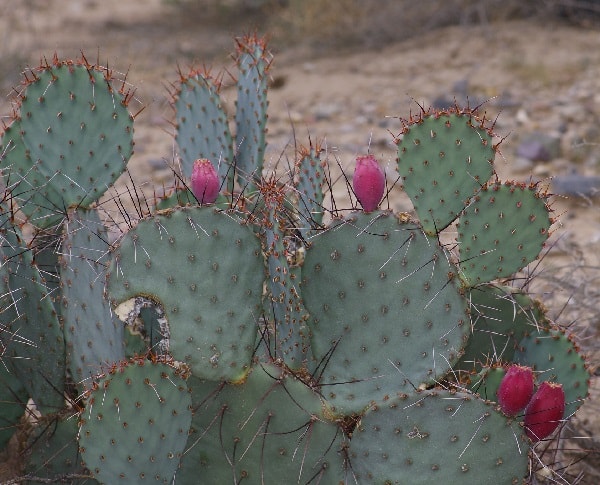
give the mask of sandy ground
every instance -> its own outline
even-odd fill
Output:
[[[318,43],[292,45],[274,37],[275,62],[271,71],[275,85],[270,94],[268,167],[275,166],[295,141],[307,145],[309,138],[322,139],[330,158],[349,170],[356,155],[369,151],[384,161],[389,178],[395,178],[393,137],[401,130],[401,119],[440,96],[462,96],[467,91],[471,105],[482,103],[488,117],[497,118],[496,131],[505,138],[497,166],[502,178],[544,180],[552,191],[551,177],[575,171],[584,175],[598,174],[600,159],[600,37],[598,30],[534,21],[517,21],[495,24],[450,27],[423,34],[408,40],[372,49],[319,50]],[[182,17],[179,9],[160,0],[130,1],[0,0],[0,87],[7,96],[0,99],[0,112],[10,118],[10,87],[18,84],[20,71],[57,51],[60,57],[76,57],[82,52],[124,74],[137,92],[131,110],[145,108],[136,119],[136,152],[129,167],[134,180],[152,193],[151,187],[172,180],[168,164],[175,159],[167,85],[177,80],[177,65],[185,70],[195,61],[205,61],[216,70],[228,65],[233,35],[243,33],[244,19],[214,24],[214,17],[205,19],[199,10],[194,17]],[[561,313],[563,323],[575,322],[573,326],[583,337],[582,345],[590,354],[594,369],[598,364],[596,297],[599,291],[600,212],[594,200],[580,197],[565,198],[559,194],[552,205],[559,220],[555,227],[553,252],[542,262],[547,271],[537,291],[545,291],[552,316]],[[593,479],[600,446],[598,383],[594,380],[593,399],[583,407],[576,423],[577,433],[588,436],[585,441],[573,440],[573,446],[592,450],[583,461]],[[561,141],[561,154],[548,162],[529,163],[515,156],[516,148],[524,137],[536,131],[558,135]],[[394,191],[391,206],[404,210],[411,208],[404,195]],[[226,88],[223,96],[232,104],[234,92]]]

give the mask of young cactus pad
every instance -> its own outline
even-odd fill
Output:
[[[544,194],[539,194],[535,185],[516,184],[508,182],[503,184],[497,182],[484,186],[472,200],[459,219],[458,230],[461,275],[467,285],[472,286],[512,275],[535,259],[540,253],[549,234],[549,229],[552,223]]]
[[[493,163],[496,151],[492,143],[492,131],[470,110],[453,109],[448,112],[431,113],[427,112],[408,121],[401,134],[402,138],[398,142],[398,171],[402,177],[404,189],[409,196],[425,232],[429,235],[434,235],[448,226],[456,219],[470,199],[493,174]]]
[[[123,325],[112,312],[109,303],[104,296],[104,273],[108,257],[107,231],[96,210],[79,209],[70,213],[64,226],[65,232],[61,253],[60,270],[62,297],[59,301],[64,328],[67,356],[67,364],[71,374],[76,383],[89,385],[89,379],[99,372],[100,368],[104,363],[123,360],[125,356]]]
[[[221,83],[207,72],[203,71],[193,70],[188,76],[182,76],[176,92],[173,104],[176,112],[176,121],[177,125],[176,138],[180,151],[182,171],[185,176],[191,176],[195,160],[206,158],[215,162],[221,180],[230,180],[226,185],[228,190],[232,190],[233,170],[231,166],[233,159],[233,143],[228,124],[227,116],[220,97]]]
[[[262,172],[266,145],[265,141],[268,103],[267,98],[268,79],[266,75],[271,61],[270,55],[266,46],[266,41],[255,36],[249,36],[237,39],[237,55],[236,59],[239,72],[237,85],[238,95],[235,118],[236,126],[236,167],[239,173],[238,180],[242,187],[249,183],[252,179],[260,179]]]

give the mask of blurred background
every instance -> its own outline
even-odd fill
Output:
[[[23,71],[51,59],[55,52],[61,58],[85,57],[111,67],[136,93],[131,109],[136,115],[136,151],[130,167],[133,180],[151,195],[154,186],[171,183],[176,151],[172,135],[170,86],[193,66],[206,66],[223,73],[225,101],[232,107],[235,93],[228,88],[230,59],[235,37],[251,32],[268,35],[274,58],[271,74],[268,161],[274,168],[298,143],[306,145],[312,140],[322,139],[331,162],[350,172],[355,156],[370,151],[384,162],[390,180],[394,180],[394,136],[401,131],[402,119],[426,106],[476,105],[496,122],[497,142],[503,140],[497,168],[502,178],[538,181],[552,193],[556,222],[549,252],[535,268],[530,290],[543,298],[557,322],[574,329],[595,373],[600,359],[598,308],[600,289],[600,212],[596,203],[600,188],[600,0],[177,0],[0,0],[0,115],[7,126],[11,122]],[[545,451],[544,460],[561,469],[565,478],[552,483],[600,483],[600,387],[595,376],[590,399],[563,433],[563,438]],[[398,210],[411,210],[408,201],[396,190],[389,204]]]

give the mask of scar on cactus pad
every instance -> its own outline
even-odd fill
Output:
[[[353,180],[353,186],[354,192],[364,211],[371,212],[377,208],[383,196],[385,189],[385,175],[374,155],[366,155],[357,157],[355,170]]]

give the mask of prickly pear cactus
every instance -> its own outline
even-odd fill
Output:
[[[23,481],[69,481],[73,483],[323,483],[521,483],[533,475],[541,442],[552,440],[587,397],[590,372],[574,336],[549,319],[543,305],[515,283],[517,274],[538,257],[554,227],[548,195],[539,185],[499,180],[493,167],[497,148],[492,124],[473,109],[424,110],[406,119],[396,140],[398,177],[414,207],[412,214],[382,210],[387,179],[375,155],[358,156],[354,180],[342,189],[356,198],[361,206],[343,211],[335,206],[336,187],[319,144],[299,149],[287,175],[263,174],[266,139],[268,73],[271,59],[265,40],[251,35],[237,41],[234,114],[227,114],[223,75],[195,69],[181,76],[172,95],[180,169],[175,186],[152,207],[132,197],[137,214],[128,215],[122,200],[117,201],[129,225],[121,234],[98,208],[101,196],[122,172],[132,153],[133,116],[127,111],[131,95],[116,84],[109,70],[81,60],[51,62],[30,71],[18,92],[15,114],[2,132],[0,158],[5,187],[1,202],[0,339],[4,368],[0,419],[15,427],[30,397],[38,410],[28,414],[29,444]],[[511,395],[504,379],[516,363],[535,377],[533,398]]]

